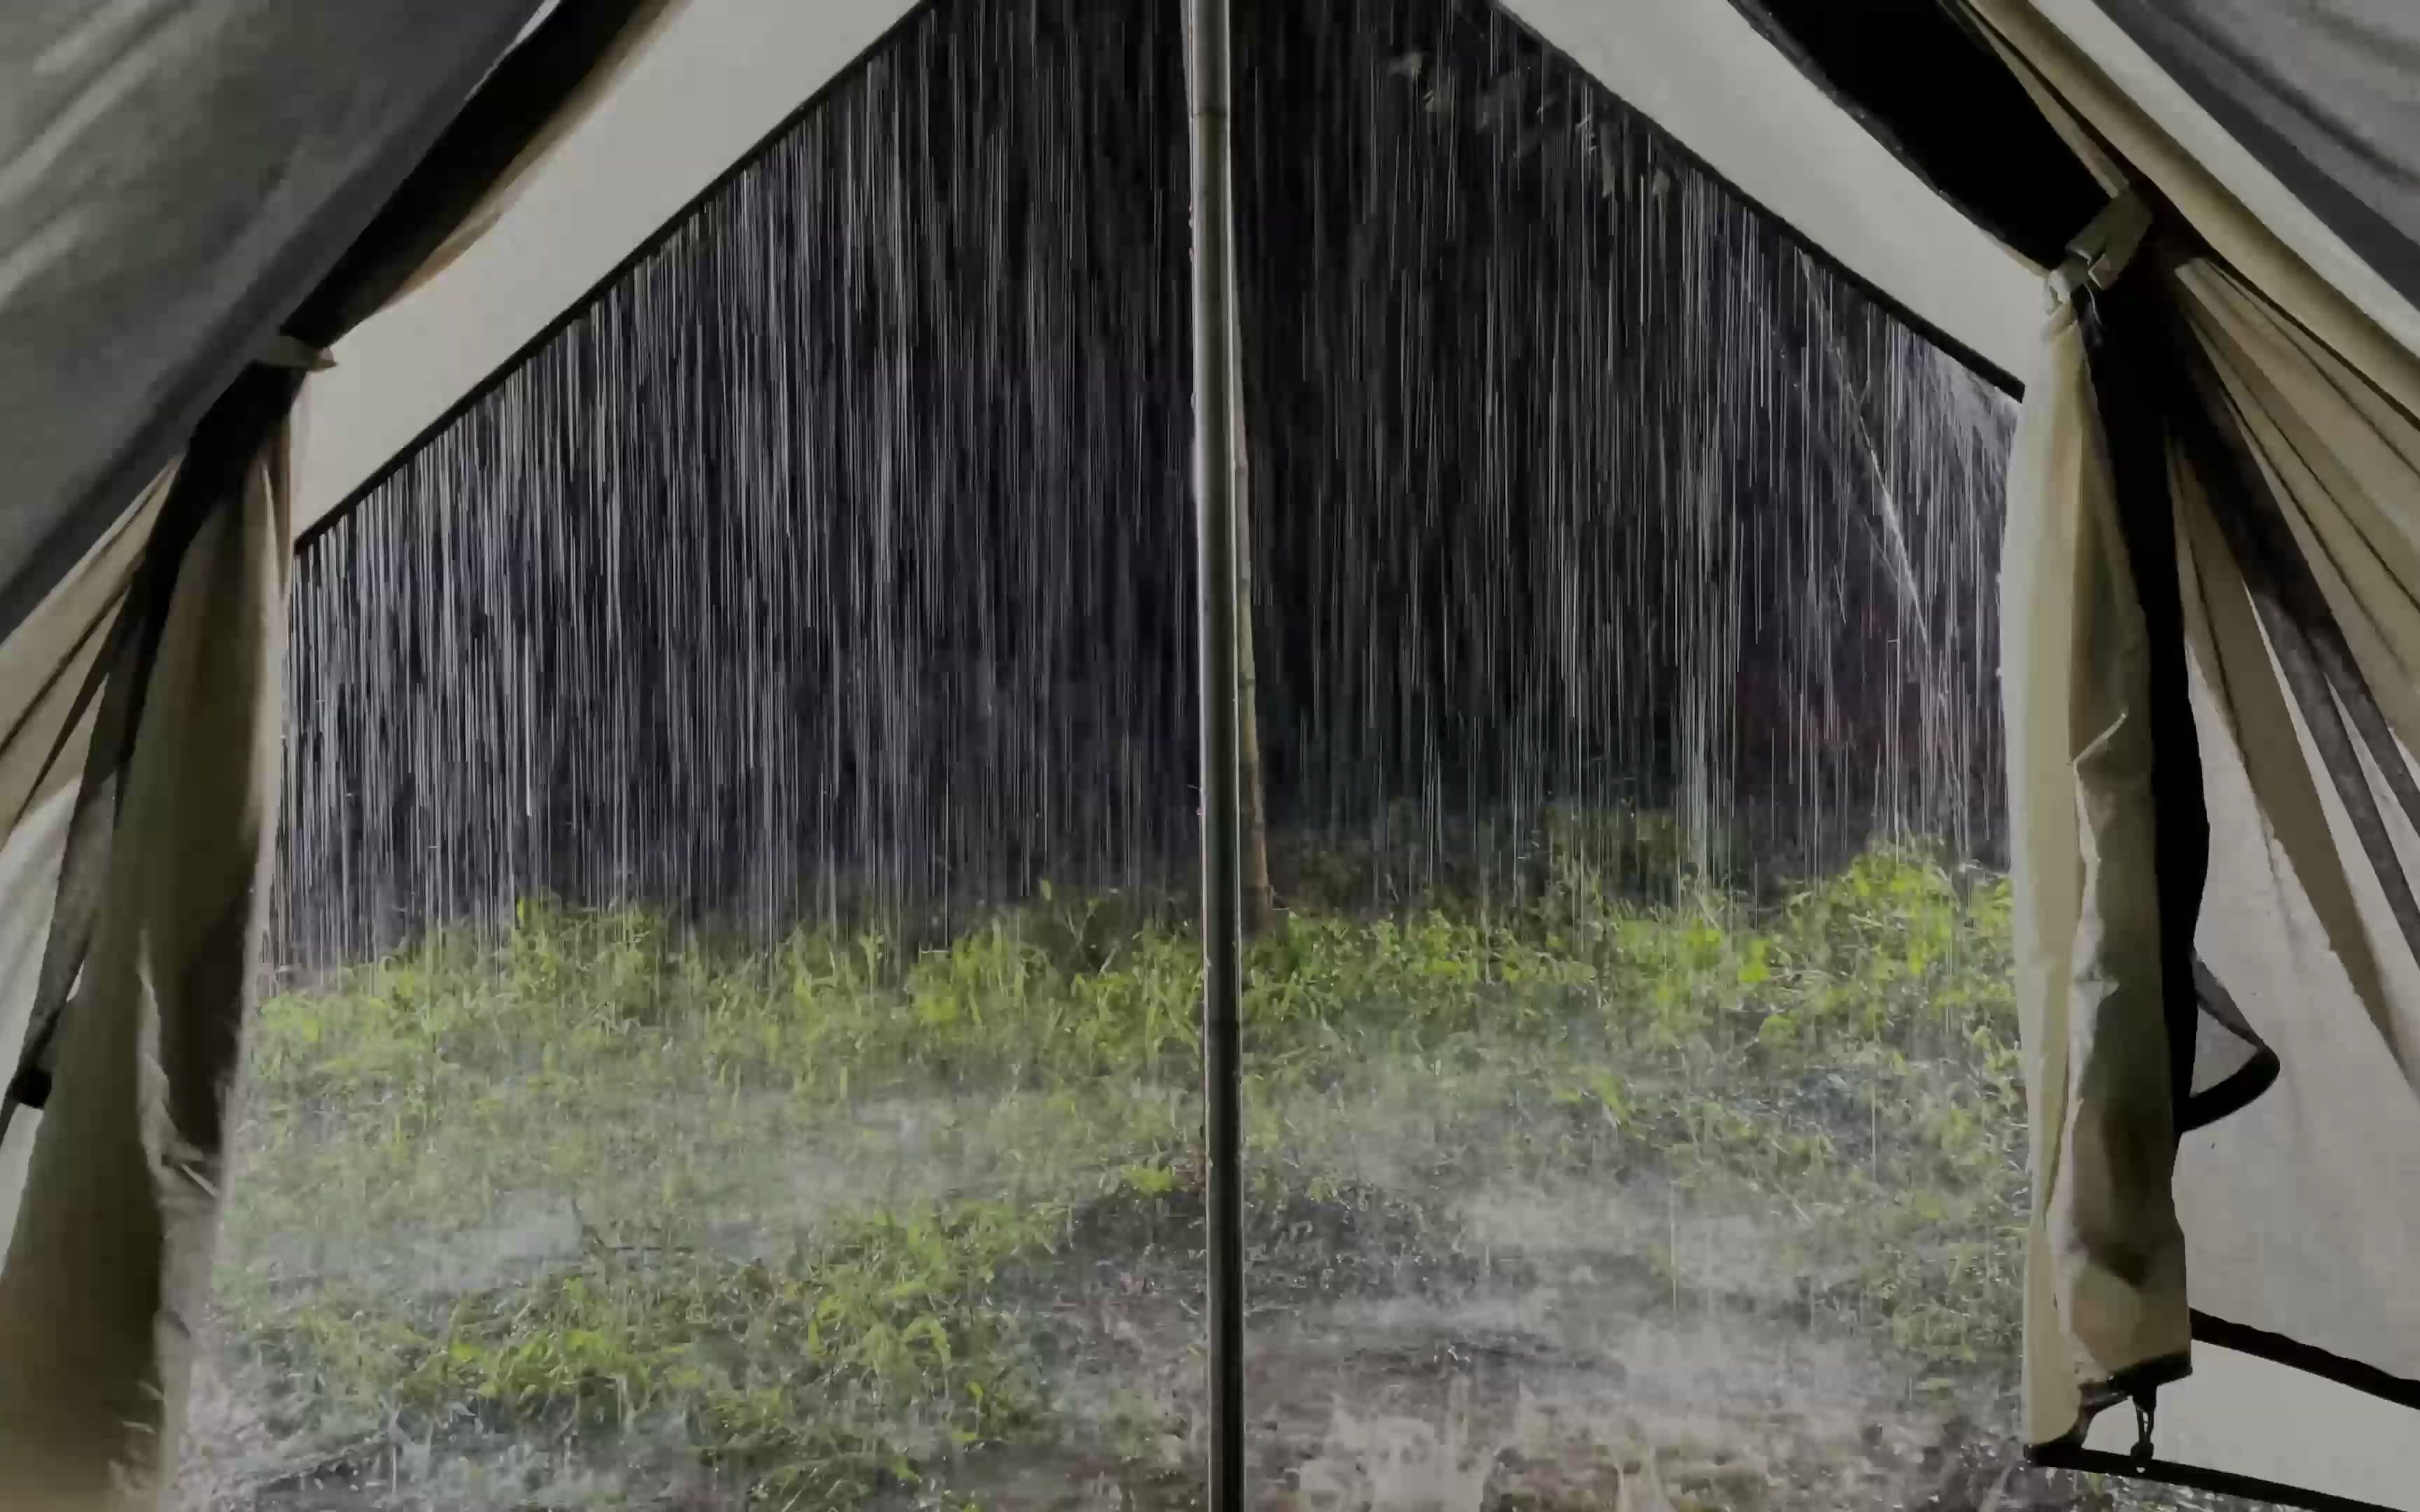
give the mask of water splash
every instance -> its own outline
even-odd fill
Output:
[[[866,967],[865,1016],[931,1023],[894,977],[966,921],[1043,889],[1186,891],[1195,845],[1184,120],[1177,7],[1110,0],[951,0],[928,9],[307,548],[298,568],[279,930],[288,962],[355,961],[456,920],[499,933],[534,896],[641,905],[761,943],[819,919],[865,922],[911,946]],[[1992,570],[2012,408],[1500,14],[1471,0],[1257,1],[1242,9],[1237,72],[1255,656],[1279,881],[1341,914],[1407,908],[1441,884],[1512,918],[1557,846],[1654,886],[1805,875],[1877,839],[1933,838],[1956,856],[1992,858],[2002,842]],[[1400,1328],[1342,1314],[1275,1349],[1282,1319],[1256,1325],[1256,1389],[1278,1398],[1342,1383],[1263,1466],[1326,1464],[1343,1502],[1478,1506],[1521,1443],[1574,1461],[1602,1502],[1763,1476],[1761,1456],[1700,1457],[1760,1390],[1850,1415],[1904,1387],[1846,1342],[1837,1369],[1772,1320],[1846,1283],[1780,1268],[1784,1219],[1748,1227],[1611,1162],[1557,1188],[1521,1186],[1512,1168],[1602,1107],[1504,1081],[1483,1202],[1452,1189],[1436,1084],[1380,1068],[1370,1098],[1264,1106],[1316,1191],[1281,1218],[1364,1272],[1458,1273],[1464,1240],[1525,1255],[1532,1291],[1413,1307]],[[713,1072],[636,1097],[604,1161],[627,1206],[771,1255],[846,1203],[754,1191],[770,1169],[891,1181],[923,1198],[1021,1188],[1022,1133],[1114,1103],[1109,1079],[1016,1103],[987,1083],[918,1089],[985,1159],[956,1163],[843,1093],[738,1085],[796,1053],[793,990],[667,957],[706,1007],[671,1028],[644,992],[551,978],[504,1008],[569,1008],[565,1034],[684,1041]],[[1069,1186],[1155,1240],[1107,1224],[1081,1306],[1057,1319],[1100,1356],[1054,1379],[1055,1405],[1093,1427],[1142,1414],[1169,1475],[1199,1454],[1183,1149],[1198,1080],[1145,1089],[1150,1135]],[[486,1218],[413,1241],[495,1262],[466,1280],[390,1234],[358,1236],[441,1291],[486,1284],[525,1260],[509,1192]],[[1435,1421],[1363,1358],[1443,1359],[1477,1336],[1505,1358]],[[1775,1465],[1847,1464],[1862,1427],[1823,1419],[1759,1441]],[[1808,1123],[1871,1118],[1870,1089],[1846,1066],[1786,1090]],[[970,940],[969,1001],[1024,991],[1013,926]],[[1374,1261],[1351,1246],[1404,1206],[1468,1229]],[[1583,1427],[1515,1431],[1534,1378],[1567,1392]],[[654,1162],[730,1175],[677,1200],[638,1189]],[[1505,1216],[1525,1203],[1586,1230],[1576,1238]]]

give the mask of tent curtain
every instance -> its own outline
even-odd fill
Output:
[[[197,1322],[206,1304],[243,1032],[255,1002],[275,821],[291,520],[288,417],[302,373],[256,362],[204,416],[188,449],[0,649],[0,795],[13,818],[0,872],[41,903],[0,922],[0,1044],[23,1044],[0,1123],[0,1221],[10,1234],[0,1281],[0,1449],[12,1506],[66,1509],[154,1507],[172,1477]],[[508,86],[458,120],[288,324],[306,359],[471,242],[679,0],[597,0],[561,6],[489,80]]]
[[[2027,1036],[2035,1191],[2025,1349],[2027,1435],[2038,1443],[2080,1443],[2095,1411],[2177,1379],[2190,1338],[2290,1341],[2294,1364],[2392,1396],[2420,1378],[2420,1300],[2408,1273],[2420,1239],[2420,366],[2412,309],[2246,153],[2212,144],[2213,126],[2090,8],[2062,0],[1965,0],[1966,9],[2102,183],[2154,208],[2149,243],[2130,266],[2095,265],[2088,238],[2060,276],[2012,467],[2003,592],[2022,1008]],[[2184,729],[2161,734],[2156,653],[2180,641]],[[2207,872],[2178,892],[2177,829],[2206,824]],[[2412,1491],[2346,1471],[2334,1494],[2405,1499]],[[2155,634],[2144,606],[2174,582],[2173,609]],[[2149,504],[2162,529],[2127,539],[2126,516]],[[2118,311],[2102,352],[2090,351],[2086,329]],[[2223,1097],[2203,1084],[2257,1061]],[[2147,781],[2159,751],[2190,751]],[[2220,1111],[2197,1128],[2187,1106]]]
[[[2010,816],[2018,997],[2027,1057],[2034,1202],[2027,1297],[2028,1431],[2037,1439],[2062,1437],[2084,1413],[2151,1377],[2172,1379],[2190,1347],[2182,1240],[2169,1190],[2171,1105],[2159,944],[2147,630],[2119,518],[2116,480],[2075,310],[2063,305],[2051,321],[2013,447],[2003,573],[2003,688],[2010,743]]]
[[[199,524],[175,572],[138,713],[132,713],[109,795],[111,843],[90,915],[91,945],[46,1072],[56,1081],[27,1172],[0,1287],[0,1455],[9,1466],[12,1504],[37,1508],[149,1506],[172,1473],[186,1376],[208,1283],[241,1019],[257,968],[267,854],[273,839],[289,532],[285,481],[261,455],[242,453],[195,504]],[[45,956],[55,957],[70,900],[63,900]]]

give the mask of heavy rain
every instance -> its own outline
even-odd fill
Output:
[[[1201,1505],[1202,1232],[1187,122],[1182,8],[1121,0],[946,0],[919,11],[552,333],[382,475],[299,556],[275,936],[181,1497],[198,1508],[1175,1508]],[[2016,407],[1484,0],[1257,0],[1239,8],[1235,68],[1248,622],[1246,1099],[1248,1394],[1256,1505],[1447,1512],[2175,1506],[2024,1469],[2014,1434],[2026,1137],[2009,970],[1995,634],[2000,487]]]

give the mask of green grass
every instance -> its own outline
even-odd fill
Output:
[[[286,1442],[330,1448],[373,1437],[429,1444],[544,1442],[674,1480],[706,1473],[763,1506],[852,1507],[884,1496],[941,1505],[968,1465],[1053,1445],[1147,1480],[1190,1428],[1182,1396],[1110,1414],[1064,1408],[1078,1338],[1061,1316],[1086,1299],[1145,1288],[1180,1300],[1198,1265],[1198,947],[1163,905],[1046,892],[930,949],[874,933],[804,930],[768,949],[721,948],[637,911],[575,912],[530,903],[502,938],[453,932],[271,999],[256,1032],[239,1187],[223,1248],[220,1329]],[[2003,884],[1905,851],[1876,852],[1788,894],[1754,899],[1703,885],[1626,889],[1573,844],[1550,848],[1515,902],[1436,902],[1378,914],[1315,905],[1363,882],[1306,880],[1281,927],[1253,944],[1246,1004],[1254,1295],[1269,1304],[1403,1284],[1392,1258],[1474,1252],[1475,1194],[1617,1193],[1761,1224],[1784,1295],[1714,1278],[1652,1236],[1631,1245],[1642,1289],[1667,1305],[1781,1310],[1794,1326],[1861,1339],[1915,1382],[1959,1388],[2012,1377],[2024,1216],[2023,1119]]]

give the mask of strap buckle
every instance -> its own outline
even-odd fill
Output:
[[[2149,1387],[2135,1396],[2133,1401],[2137,1428],[2137,1439],[2130,1458],[2137,1468],[2149,1467],[2155,1458],[2154,1438],[2156,1409],[2156,1387]]]
[[[2149,206],[2131,188],[2109,201],[2101,212],[2067,244],[2067,256],[2048,277],[2048,290],[2053,309],[2064,304],[2083,286],[2106,291],[2123,272],[2148,235],[2153,220]]]

